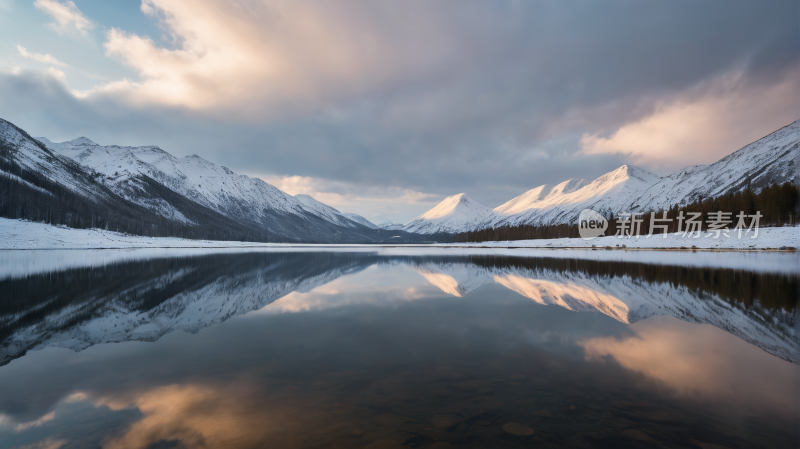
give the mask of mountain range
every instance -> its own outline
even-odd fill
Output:
[[[98,227],[136,234],[226,240],[326,243],[406,243],[448,239],[455,233],[500,226],[574,224],[583,209],[591,209],[606,216],[635,211],[646,212],[737,191],[749,185],[756,191],[764,186],[796,179],[800,161],[800,120],[793,123],[709,165],[689,166],[663,178],[637,166],[625,165],[594,180],[569,179],[558,184],[538,186],[497,207],[489,207],[462,193],[449,197],[427,212],[404,224],[389,221],[376,225],[360,215],[341,212],[305,194],[292,196],[262,180],[238,174],[195,155],[178,158],[156,146],[99,145],[84,136],[58,144],[44,137],[34,138],[12,124],[0,118],[0,176],[0,216],[22,218],[79,228]]]
[[[590,182],[583,179],[570,179],[555,185],[540,185],[493,209],[462,193],[448,197],[436,206],[400,228],[409,232],[429,234],[442,232],[455,233],[502,226],[575,224],[582,209],[591,209],[606,216],[612,213],[617,216],[623,212],[647,212],[693,202],[701,198],[714,197],[743,189],[748,185],[756,191],[766,186],[798,179],[800,164],[800,120],[759,139],[710,165],[696,165],[679,170],[668,176],[660,177],[644,169],[630,165],[625,165]]]
[[[9,122],[0,119],[0,174],[4,174],[9,198],[0,204],[7,207],[3,215],[36,220],[81,227],[111,226],[113,230],[142,234],[187,236],[191,238],[235,239],[286,242],[376,243],[391,239],[393,243],[412,241],[419,236],[399,231],[385,231],[357,214],[345,214],[306,195],[292,196],[260,179],[237,174],[225,167],[214,164],[196,155],[178,158],[156,146],[102,146],[83,136],[60,144],[43,137],[34,138]]]

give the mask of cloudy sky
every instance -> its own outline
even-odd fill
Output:
[[[797,1],[617,1],[323,0],[0,0],[0,115],[31,133],[59,142],[84,135],[101,144],[141,145],[153,143],[178,156],[196,154],[241,173],[259,177],[290,193],[307,193],[345,212],[357,212],[373,220],[408,221],[450,194],[465,192],[492,208],[536,186],[576,178],[593,179],[624,164],[635,164],[662,176],[687,165],[710,163],[800,117],[800,12]]]

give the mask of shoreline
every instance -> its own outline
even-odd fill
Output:
[[[538,250],[649,251],[684,252],[796,252],[800,245],[800,227],[760,228],[757,239],[731,237],[714,239],[706,238],[683,237],[677,233],[649,238],[645,236],[618,238],[614,236],[606,236],[588,240],[569,238],[540,240],[498,241],[474,243],[433,243],[429,244],[411,243],[407,244],[389,243],[346,244],[300,243],[269,243],[229,241],[195,240],[172,237],[148,237],[131,235],[97,229],[77,229],[19,220],[0,218],[0,251],[64,250],[159,249],[212,249],[323,248],[327,249],[384,248],[494,249],[517,250],[533,249]]]

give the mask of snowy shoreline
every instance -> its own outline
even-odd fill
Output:
[[[633,250],[705,250],[750,251],[776,250],[783,247],[793,250],[800,247],[800,227],[760,228],[758,238],[751,239],[749,235],[738,239],[733,232],[729,238],[722,237],[717,239],[703,237],[697,238],[683,237],[679,234],[669,234],[665,240],[660,234],[651,237],[619,238],[612,236],[587,240],[573,238],[542,240],[500,241],[473,243],[446,243],[425,245],[411,244],[296,244],[195,240],[167,237],[150,237],[136,236],[95,229],[75,229],[19,220],[0,218],[0,250],[86,249],[163,248],[270,248],[293,247],[440,247],[473,248],[589,249],[595,246],[598,250],[607,248]]]

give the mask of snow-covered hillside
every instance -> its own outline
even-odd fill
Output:
[[[474,229],[494,214],[491,209],[471,198],[463,192],[446,198],[436,206],[408,223],[403,227],[404,231],[424,234],[447,233],[456,233],[468,229]]]
[[[544,207],[548,203],[556,203],[567,194],[577,191],[587,185],[588,181],[581,179],[570,179],[555,186],[549,185],[544,185],[534,188],[494,209],[496,213],[509,216],[528,211],[532,209]]]
[[[591,209],[606,216],[635,211],[652,211],[678,204],[687,204],[701,197],[712,197],[743,189],[749,183],[754,190],[776,183],[783,183],[797,178],[800,167],[800,124],[799,120],[735,152],[712,164],[687,167],[663,178],[638,167],[625,165],[590,182],[580,179],[570,179],[554,186],[543,185],[530,190],[488,212],[486,207],[479,204],[459,219],[442,220],[450,213],[456,198],[464,194],[452,196],[402,228],[410,232],[428,233],[441,232],[465,232],[490,227],[575,223],[582,209]]]
[[[567,223],[575,221],[582,209],[591,209],[607,216],[611,211],[616,214],[628,204],[630,198],[640,194],[659,181],[659,177],[643,169],[633,166],[625,165],[588,183],[584,180],[568,180],[558,185],[540,199],[530,198],[526,201],[516,199],[493,210],[496,214],[490,222],[483,224],[494,226],[529,224],[533,225]]]
[[[342,213],[343,216],[355,222],[363,225],[368,227],[372,229],[379,229],[379,226],[373,223],[364,217],[360,215],[353,213]]]
[[[399,230],[403,228],[405,226],[401,223],[399,223],[391,221],[386,221],[375,225],[382,229],[387,230]]]
[[[2,156],[17,164],[21,167],[55,180],[68,189],[82,196],[97,199],[101,198],[110,199],[109,192],[93,181],[90,175],[81,170],[80,166],[70,158],[61,156],[55,153],[28,136],[25,132],[5,120],[0,119],[0,148],[4,149]],[[10,176],[14,176],[7,173],[0,168],[0,173]]]
[[[317,215],[324,218],[329,221],[345,227],[358,228],[357,224],[362,224],[350,219],[336,209],[321,202],[306,194],[298,194],[294,197],[299,200],[308,210]],[[372,229],[375,227],[368,226]]]
[[[104,175],[103,181],[116,193],[129,200],[150,208],[163,215],[184,221],[181,215],[170,202],[149,189],[146,177],[195,202],[232,218],[268,225],[275,213],[293,215],[303,218],[309,213],[337,224],[353,225],[335,210],[310,198],[307,203],[289,195],[260,179],[237,174],[226,168],[209,162],[196,155],[178,158],[156,146],[133,147],[112,145],[101,146],[84,137],[61,143],[54,143],[40,136],[39,141],[51,150],[72,159],[78,163]]]
[[[61,189],[47,186],[60,185],[70,190],[80,198],[67,199],[67,204],[79,204],[68,211],[57,211],[63,224],[65,216],[77,217],[76,222],[92,225],[96,216],[113,217],[116,224],[124,221],[126,230],[150,233],[222,238],[230,236],[262,241],[353,243],[379,242],[388,237],[387,232],[361,220],[351,220],[336,210],[309,197],[296,198],[259,179],[238,174],[195,155],[178,158],[156,146],[139,146],[99,145],[85,136],[57,144],[44,137],[34,139],[11,123],[0,120],[0,161],[6,178],[37,192]],[[33,220],[49,216],[53,209],[40,206],[34,210]],[[15,172],[27,172],[25,180]],[[41,179],[31,182],[38,175]]]
[[[632,197],[626,206],[627,210],[647,211],[670,207],[675,204],[686,204],[695,201],[700,197],[708,198],[743,189],[748,183],[756,190],[774,183],[782,183],[795,179],[800,169],[800,120],[746,146],[710,165],[698,165],[685,168],[663,178],[638,196]]]

